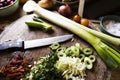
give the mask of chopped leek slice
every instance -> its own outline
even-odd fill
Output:
[[[91,60],[89,59],[91,58],[85,57],[84,62],[87,68],[88,69],[92,69],[93,65]]]

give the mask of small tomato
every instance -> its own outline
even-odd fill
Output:
[[[82,18],[80,22],[81,25],[88,26],[89,24],[89,20],[85,18]]]
[[[80,22],[81,18],[79,15],[75,15],[73,18],[73,21],[78,22]]]

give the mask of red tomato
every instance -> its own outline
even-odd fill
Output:
[[[73,18],[73,21],[78,22],[80,22],[81,18],[79,15],[75,15]]]
[[[88,26],[89,24],[89,20],[85,18],[82,18],[80,22],[81,25]]]

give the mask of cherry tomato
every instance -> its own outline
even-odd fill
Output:
[[[79,15],[75,15],[73,18],[73,21],[78,22],[80,22],[81,18]]]
[[[80,22],[81,25],[88,26],[89,24],[89,20],[85,18],[82,18]]]

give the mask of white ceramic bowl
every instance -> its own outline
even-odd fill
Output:
[[[112,36],[119,37],[120,39],[120,17],[119,16],[111,15],[106,15],[108,16],[101,17],[100,21],[101,19],[100,24],[100,28],[101,32],[108,34]]]

